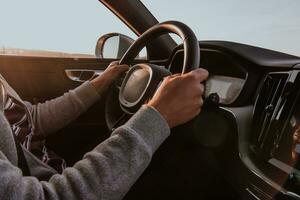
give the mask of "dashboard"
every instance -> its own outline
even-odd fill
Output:
[[[205,87],[205,92],[204,97],[207,98],[212,94],[217,94],[219,98],[220,105],[231,105],[237,100],[245,85],[248,75],[247,71],[240,66],[238,62],[235,61],[227,55],[219,51],[215,50],[206,49],[202,49],[201,53],[205,59],[201,59],[201,67],[209,70],[210,74],[209,78],[206,82]],[[167,65],[169,70],[173,73],[180,73],[183,62],[184,51],[179,48],[175,49],[174,53],[169,61]]]
[[[204,41],[199,43],[201,48],[201,67],[208,69],[210,77],[206,84],[205,98],[215,92],[220,98],[220,103],[217,107],[204,109],[203,113],[195,121],[193,131],[200,144],[215,151],[220,152],[213,157],[218,160],[220,173],[239,191],[243,199],[300,199],[300,64],[300,58],[278,52],[251,46],[229,42],[217,41]],[[167,62],[170,71],[174,73],[182,66],[183,58],[182,46],[178,46]],[[201,128],[196,127],[205,127],[205,131]]]

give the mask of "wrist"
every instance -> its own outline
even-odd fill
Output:
[[[101,96],[108,90],[109,86],[109,85],[105,83],[108,82],[104,80],[103,77],[96,77],[96,78],[90,81],[91,85],[93,86],[100,96]]]
[[[146,105],[157,111],[165,120],[167,123],[169,127],[170,128],[174,127],[173,126],[172,120],[169,117],[166,111],[157,104],[154,102],[151,101],[146,104]]]

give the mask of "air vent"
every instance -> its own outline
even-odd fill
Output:
[[[271,132],[270,129],[278,111],[281,98],[283,91],[288,79],[289,75],[288,73],[269,73],[263,83],[256,101],[255,110],[253,118],[253,124],[252,126],[254,135],[252,137],[252,143],[257,151],[269,152],[268,148],[269,144],[273,141],[269,141]]]

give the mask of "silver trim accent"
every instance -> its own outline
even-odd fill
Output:
[[[249,188],[246,188],[246,190],[251,196],[257,200],[260,200],[260,198],[255,195]]]
[[[82,69],[66,69],[65,72],[66,76],[71,80],[77,82],[84,83],[82,82],[88,81],[94,78],[103,74],[104,70],[98,70]],[[93,72],[93,74],[90,78],[86,80],[82,79],[82,76],[84,72]]]

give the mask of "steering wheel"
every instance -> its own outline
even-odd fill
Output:
[[[123,56],[119,62],[121,64],[126,64],[131,66],[124,79],[120,79],[113,85],[106,98],[105,107],[105,117],[107,125],[110,131],[112,131],[119,126],[125,123],[140,107],[147,100],[152,97],[158,86],[165,76],[172,74],[173,73],[162,67],[147,63],[139,64],[132,66],[133,61],[140,51],[150,42],[154,39],[164,34],[173,33],[177,35],[182,39],[184,48],[184,60],[182,68],[182,74],[186,73],[192,70],[199,68],[200,62],[200,50],[198,41],[192,30],[186,24],[176,21],[167,21],[155,25],[142,34],[131,46]],[[120,81],[123,84],[120,86]]]

